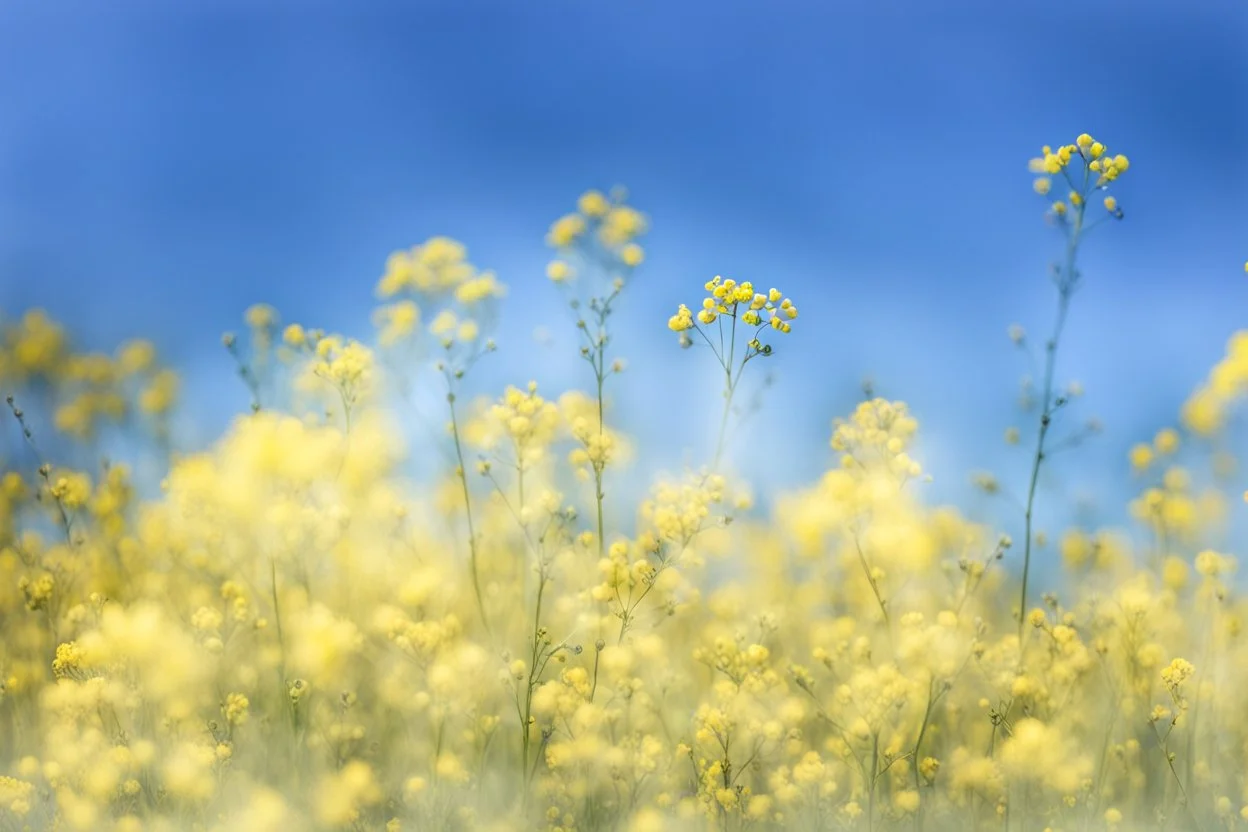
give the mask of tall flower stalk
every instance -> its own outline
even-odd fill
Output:
[[[646,231],[648,223],[643,215],[625,203],[627,193],[621,188],[615,188],[608,196],[597,190],[589,190],[578,199],[578,210],[561,217],[552,224],[546,241],[559,255],[547,267],[547,277],[569,293],[568,304],[573,313],[581,344],[579,354],[590,366],[595,378],[596,433],[577,432],[593,472],[598,555],[601,559],[606,553],[605,539],[604,488],[605,470],[610,461],[612,440],[605,424],[605,385],[608,377],[623,371],[624,363],[618,359],[608,362],[607,349],[611,341],[608,323],[628,279],[644,259],[644,251],[637,241]]]
[[[483,336],[494,321],[493,302],[505,294],[505,288],[490,271],[480,271],[467,260],[467,250],[460,242],[444,237],[432,237],[424,243],[391,255],[376,289],[377,296],[390,302],[377,308],[373,321],[381,328],[380,343],[391,348],[415,335],[422,311],[408,295],[419,297],[427,309],[438,309],[426,328],[443,353],[434,366],[445,382],[450,434],[454,453],[455,473],[463,498],[469,550],[469,569],[478,611],[485,629],[490,631],[481,583],[479,542],[474,520],[472,496],[465,462],[460,420],[456,406],[460,383],[477,361],[495,348],[494,341]]]
[[[1080,275],[1076,262],[1083,236],[1106,219],[1122,219],[1123,213],[1114,196],[1104,196],[1103,205],[1106,213],[1098,219],[1088,223],[1087,212],[1089,200],[1099,191],[1105,190],[1128,168],[1129,160],[1123,155],[1109,156],[1104,145],[1084,132],[1073,144],[1060,147],[1055,151],[1049,145],[1042,148],[1043,156],[1031,160],[1029,169],[1042,175],[1033,182],[1035,192],[1047,197],[1053,189],[1053,177],[1060,175],[1069,190],[1066,200],[1053,201],[1049,216],[1064,232],[1066,239],[1065,253],[1061,262],[1053,265],[1052,278],[1057,289],[1057,309],[1052,333],[1046,342],[1040,415],[1035,450],[1032,460],[1024,511],[1024,559],[1018,615],[1020,645],[1025,623],[1033,541],[1033,522],[1036,492],[1041,468],[1046,458],[1048,438],[1055,414],[1068,403],[1068,397],[1054,393],[1054,377],[1058,347],[1065,327],[1070,300],[1079,284]]]

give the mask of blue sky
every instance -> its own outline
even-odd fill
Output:
[[[646,443],[651,464],[670,464],[686,448],[706,454],[717,404],[709,355],[678,352],[664,324],[677,302],[697,302],[701,282],[716,273],[784,288],[803,313],[771,365],[778,375],[752,450],[767,486],[805,481],[821,470],[831,418],[852,408],[865,375],[883,395],[908,400],[921,419],[934,499],[965,498],[968,471],[991,467],[1018,481],[1026,461],[1001,448],[1023,364],[1004,335],[1016,320],[1037,334],[1050,325],[1053,301],[1045,270],[1062,245],[1031,189],[1026,159],[1085,130],[1133,160],[1117,191],[1128,218],[1089,239],[1058,375],[1088,388],[1078,415],[1101,417],[1107,434],[1060,463],[1047,487],[1098,494],[1110,510],[1127,488],[1126,447],[1166,424],[1248,313],[1248,4],[1226,0],[1068,5],[986,2],[721,2],[641,0],[477,0],[355,3],[7,1],[0,10],[0,309],[44,306],[101,348],[131,335],[151,334],[190,379],[190,442],[203,441],[248,401],[218,343],[252,301],[269,301],[292,319],[364,336],[375,283],[388,252],[440,233],[456,237],[512,287],[500,335],[501,349],[476,379],[479,393],[536,377],[550,391],[586,383],[544,268],[544,229],[587,187],[624,183],[653,223],[646,264],[620,311],[618,345],[632,366],[616,387],[620,420]],[[535,346],[531,333],[541,323],[562,335],[550,348]]]

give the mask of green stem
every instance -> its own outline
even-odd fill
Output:
[[[884,598],[862,548],[857,532],[855,532],[854,537],[855,547],[866,578],[882,613],[889,636],[891,641],[891,622],[887,607],[887,603]]]
[[[1183,779],[1179,774],[1174,765],[1172,756],[1169,750],[1168,738],[1170,731],[1163,738],[1154,726],[1154,732],[1158,735],[1159,747],[1165,757],[1169,769],[1179,789],[1183,806],[1198,832],[1203,832],[1203,828],[1193,810],[1191,806],[1187,788],[1185,787]],[[1175,722],[1172,722],[1170,726],[1172,732]]]
[[[718,470],[725,444],[729,419],[737,380],[741,377],[739,371],[735,380],[733,374],[733,367],[735,359],[735,336],[737,317],[734,310],[732,318],[731,332],[727,356],[725,357],[720,353],[725,374],[724,405],[719,427],[716,445],[711,468],[713,472]],[[744,370],[744,361],[741,369]]]
[[[1041,417],[1036,449],[1032,463],[1025,510],[1024,562],[1018,616],[1018,630],[1021,664],[1021,647],[1027,612],[1027,599],[1033,538],[1033,513],[1039,473],[1045,457],[1045,444],[1054,414],[1053,382],[1057,350],[1066,319],[1070,297],[1075,283],[1075,266],[1086,201],[1079,205],[1068,238],[1063,270],[1059,277],[1057,313],[1053,333],[1046,345],[1046,354]]]
[[[452,432],[457,463],[457,473],[460,480],[465,507],[469,538],[470,560],[470,570],[479,613],[488,635],[492,633],[486,613],[480,586],[478,559],[478,550],[470,496],[455,407],[455,394],[448,391],[447,398],[451,416]]]
[[[274,557],[270,555],[271,577],[271,591],[274,610],[275,625],[279,643],[280,664],[278,669],[279,677],[279,692],[284,694],[286,666],[286,658],[284,644],[284,640],[277,585],[276,562]]]
[[[725,400],[718,431],[718,436],[712,463],[711,470],[717,472],[725,444],[727,427],[731,410],[733,388],[730,373],[725,387]]]
[[[605,557],[605,538],[603,476],[605,462],[599,461],[594,461],[596,510],[597,516],[597,530],[598,552],[600,560]],[[603,400],[604,372],[603,366],[605,345],[600,339],[598,350],[597,363],[595,367],[596,374],[599,447],[600,453],[604,429],[604,404]]]
[[[935,692],[935,679],[933,676],[929,682],[929,696],[920,729],[912,755],[913,780],[917,791],[920,787],[920,752],[922,743],[929,725],[932,712],[936,703]]]
[[[594,668],[593,672],[591,690],[589,701],[593,703],[598,683],[598,677],[601,651],[596,645],[595,650]]]
[[[524,800],[527,804],[530,781],[529,759],[531,744],[531,732],[530,728],[533,692],[538,681],[540,672],[537,666],[541,643],[539,634],[540,628],[540,621],[546,578],[544,572],[539,575],[539,585],[536,598],[534,617],[532,650],[530,656],[530,663],[526,688],[525,703],[522,727],[522,771],[524,778]]]
[[[872,760],[871,769],[872,775],[868,793],[868,830],[874,830],[875,800],[875,790],[879,766],[879,734],[878,731],[873,734],[872,741]]]

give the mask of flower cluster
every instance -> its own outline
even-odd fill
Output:
[[[172,370],[160,366],[155,348],[149,340],[134,340],[123,343],[111,355],[99,352],[75,352],[63,328],[40,310],[31,310],[9,326],[0,325],[0,384],[10,390],[27,385],[38,386],[47,391],[44,397],[49,412],[42,414],[31,413],[32,417],[49,418],[58,433],[82,442],[94,440],[103,426],[123,424],[132,414],[152,418],[159,433],[165,431],[164,421],[176,403],[179,386],[178,377]]]
[[[1052,202],[1052,211],[1058,218],[1064,218],[1069,210],[1075,209],[1081,216],[1087,201],[1093,191],[1105,190],[1129,168],[1129,159],[1123,154],[1110,155],[1105,146],[1087,133],[1078,135],[1074,144],[1060,146],[1055,150],[1049,146],[1042,147],[1042,156],[1032,159],[1028,165],[1032,173],[1041,174],[1033,182],[1034,190],[1043,197],[1049,195],[1053,187],[1053,177],[1060,175],[1070,190],[1067,197]],[[1122,219],[1123,213],[1115,197],[1106,195],[1103,200],[1104,209],[1114,218]]]
[[[643,214],[626,204],[627,193],[621,188],[615,188],[608,195],[596,190],[586,191],[578,200],[576,212],[563,215],[553,222],[546,237],[547,245],[558,251],[559,257],[547,266],[547,275],[554,283],[564,283],[578,277],[578,264],[585,260],[607,259],[606,267],[610,272],[617,268],[634,269],[644,261],[644,250],[637,241],[648,229],[648,221]]]
[[[446,357],[438,363],[452,376],[461,375],[483,354],[494,349],[493,341],[483,336],[494,326],[497,302],[506,296],[506,289],[493,272],[480,270],[467,259],[467,248],[461,243],[446,237],[434,237],[407,250],[395,252],[387,260],[385,270],[376,287],[376,295],[385,302],[374,311],[373,322],[379,331],[378,345],[392,349],[400,346],[419,347],[412,343],[422,322],[422,311],[428,318],[427,331]]]
[[[521,470],[533,467],[544,457],[546,449],[556,440],[563,426],[561,413],[557,405],[538,394],[537,382],[530,382],[524,390],[509,385],[499,400],[493,404],[477,419],[465,426],[465,435],[470,443],[487,451],[497,451],[500,445],[510,445],[511,455],[505,461],[508,466]],[[482,464],[488,467],[488,460]]]
[[[797,307],[777,289],[772,288],[766,294],[756,293],[752,283],[746,281],[741,283],[717,276],[704,285],[708,295],[702,302],[702,308],[696,315],[697,322],[707,327],[721,316],[732,318],[734,322],[739,319],[743,325],[758,327],[768,326],[782,333],[791,332],[791,321],[798,316]],[[670,318],[668,323],[669,329],[681,333],[696,327],[694,313],[686,306],[682,304],[675,315]],[[751,348],[761,351],[761,345],[755,339],[748,343]]]

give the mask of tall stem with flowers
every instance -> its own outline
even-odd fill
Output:
[[[610,460],[613,441],[605,426],[605,383],[608,376],[624,371],[624,362],[619,359],[607,362],[607,348],[611,341],[608,322],[629,278],[644,259],[644,251],[637,241],[647,230],[648,223],[644,215],[625,204],[626,192],[621,188],[614,188],[609,195],[592,189],[579,198],[577,212],[566,214],[553,223],[547,235],[547,243],[558,252],[558,257],[547,266],[547,277],[568,292],[568,301],[581,344],[579,354],[590,366],[595,378],[596,432],[575,431],[592,468],[599,558],[605,556],[604,475]]]
[[[1065,327],[1070,299],[1079,284],[1080,273],[1075,263],[1083,236],[1108,219],[1123,219],[1123,213],[1114,196],[1106,195],[1102,202],[1106,213],[1098,219],[1088,223],[1087,213],[1088,202],[1100,191],[1106,191],[1130,165],[1125,155],[1110,156],[1103,145],[1084,132],[1071,144],[1054,149],[1045,145],[1042,156],[1031,160],[1029,167],[1033,173],[1044,174],[1033,181],[1035,191],[1042,196],[1050,195],[1054,177],[1059,175],[1069,188],[1067,199],[1053,201],[1049,216],[1062,230],[1067,240],[1062,263],[1052,265],[1052,278],[1057,289],[1057,310],[1051,335],[1046,342],[1039,424],[1028,483],[1024,513],[1025,530],[1023,570],[1018,611],[1018,627],[1020,646],[1027,613],[1027,601],[1033,541],[1033,515],[1039,474],[1046,457],[1046,443],[1055,415],[1070,401],[1067,396],[1054,394],[1054,376],[1058,346]]]
[[[467,260],[467,250],[461,243],[446,237],[433,237],[422,244],[391,255],[376,290],[377,296],[390,302],[376,309],[375,320],[382,329],[380,341],[390,347],[414,335],[420,320],[420,310],[410,296],[419,297],[427,309],[438,309],[427,327],[441,353],[434,368],[444,379],[449,417],[448,432],[452,440],[456,477],[462,494],[467,529],[470,573],[478,612],[486,631],[490,630],[480,578],[480,553],[457,404],[460,384],[468,371],[486,354],[496,349],[494,341],[483,336],[494,320],[494,302],[505,294],[505,288],[490,271],[480,271]]]

